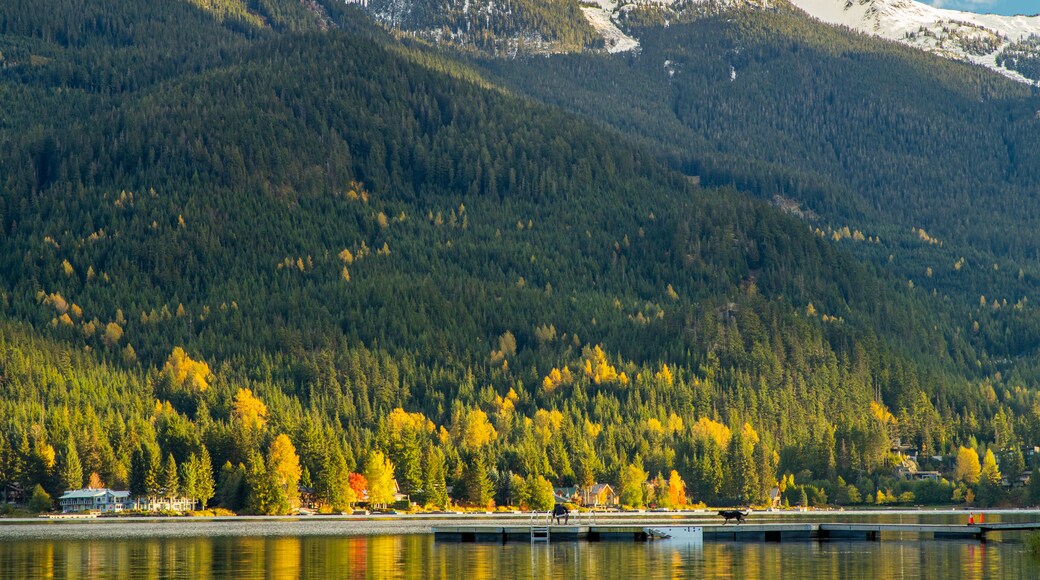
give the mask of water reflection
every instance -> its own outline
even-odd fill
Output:
[[[704,544],[612,542],[532,544],[521,542],[504,545],[486,544],[437,543],[428,535],[365,537],[244,537],[154,538],[116,540],[44,540],[0,542],[0,579],[149,579],[186,578],[203,580],[233,578],[276,580],[399,578],[409,580],[528,578],[758,578],[894,578],[937,577],[973,579],[1040,577],[1040,565],[1026,554],[1022,544],[1009,542],[929,541],[742,543],[709,542]]]

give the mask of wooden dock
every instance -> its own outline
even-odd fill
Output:
[[[987,533],[1040,530],[1040,522],[962,525],[952,524],[818,523],[745,523],[740,525],[706,524],[691,524],[703,528],[703,541],[748,541],[767,542],[849,540],[880,541],[883,534],[892,537],[915,535],[921,538],[986,540]],[[685,525],[673,520],[635,525],[549,525],[551,541],[644,541],[652,539],[645,529],[649,528]],[[505,543],[532,540],[532,525],[451,525],[434,527],[434,538],[440,541]]]

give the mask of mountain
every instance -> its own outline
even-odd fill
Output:
[[[805,218],[809,226],[845,243],[849,250],[956,310],[961,332],[1001,365],[1037,356],[1036,310],[1031,307],[1038,273],[1034,258],[1040,243],[1032,223],[1040,208],[1032,192],[1040,185],[1035,128],[1040,104],[1028,87],[982,69],[815,22],[799,10],[733,10],[683,23],[633,29],[641,39],[641,51],[624,57],[589,54],[560,55],[551,59],[488,59],[482,63],[501,83],[548,104],[568,109],[644,140],[668,165],[709,185],[734,185]],[[863,244],[835,231],[847,228],[879,242]]]
[[[579,4],[575,2],[536,3],[516,0],[499,4],[466,0],[432,3],[427,0],[373,0],[367,4],[379,20],[396,29],[405,30],[429,40],[504,55],[602,49],[614,53],[635,50],[640,42],[632,27],[679,23],[727,10],[745,8],[775,9],[793,5],[820,21],[911,46],[950,59],[976,63],[1024,83],[1040,83],[1040,16],[1005,16],[940,9],[912,0],[637,0],[601,0]]]
[[[896,435],[926,451],[948,453],[976,438],[1010,459],[1019,442],[1040,440],[1034,357],[1040,325],[1026,294],[1037,277],[1028,260],[1038,240],[1026,234],[995,274],[989,260],[1029,223],[1034,206],[990,224],[976,214],[995,203],[1030,201],[1034,101],[1027,88],[989,73],[814,23],[791,9],[732,11],[709,7],[689,23],[638,27],[641,51],[484,59],[481,54],[510,49],[501,39],[549,17],[538,4],[506,6],[523,26],[458,37],[470,13],[447,32],[469,49],[442,51],[431,37],[378,27],[365,12],[334,0],[142,3],[135,0],[24,0],[0,5],[0,94],[6,107],[0,125],[0,481],[59,492],[96,470],[107,483],[153,493],[156,465],[193,465],[212,456],[221,506],[266,513],[289,510],[271,461],[293,458],[330,507],[350,504],[347,471],[393,472],[406,493],[443,508],[449,484],[459,502],[511,504],[535,483],[619,482],[623,472],[636,474],[635,505],[644,503],[642,480],[675,470],[699,501],[754,502],[782,478],[834,498],[919,493],[937,503],[963,497],[967,487],[946,483],[927,488],[891,478],[891,440]],[[596,44],[579,5],[559,3],[569,27],[545,20],[543,37],[577,45]],[[930,209],[979,191],[960,223]],[[977,170],[962,166],[970,144],[990,151]],[[954,170],[948,180],[927,158],[950,152]],[[1012,285],[978,304],[977,288],[1006,281]],[[907,256],[935,257],[933,278]],[[1000,492],[979,487],[981,502],[1011,501]],[[948,148],[949,134],[968,140],[964,148]],[[957,250],[980,247],[957,266]],[[904,216],[882,207],[902,201]]]
[[[912,0],[789,0],[792,4],[824,22],[847,27],[853,30],[899,42],[948,58],[970,62],[985,66],[1020,81],[1034,83],[1040,81],[1040,14],[1033,16],[1007,16],[966,12],[937,8]]]

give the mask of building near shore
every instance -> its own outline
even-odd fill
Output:
[[[151,512],[169,511],[176,512],[183,512],[194,511],[196,502],[193,499],[180,497],[146,497],[138,498],[134,503],[134,509]]]
[[[107,512],[120,512],[126,510],[135,509],[137,503],[130,499],[130,492],[107,489],[100,489],[87,488],[76,490],[69,490],[58,499],[63,513],[90,511]]]

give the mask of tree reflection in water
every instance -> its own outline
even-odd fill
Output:
[[[1030,558],[1023,545],[1012,538],[1000,538],[996,542],[889,540],[874,542],[707,543],[702,545],[674,544],[667,541],[647,543],[625,542],[559,542],[547,544],[521,542],[506,544],[437,543],[428,535],[329,537],[315,536],[269,537],[128,538],[120,540],[48,540],[0,541],[0,579],[117,579],[188,578],[201,580],[244,579],[284,580],[400,578],[410,580],[529,578],[697,578],[707,577],[874,578],[924,577],[965,578],[1009,578],[1040,577],[1040,563]]]

